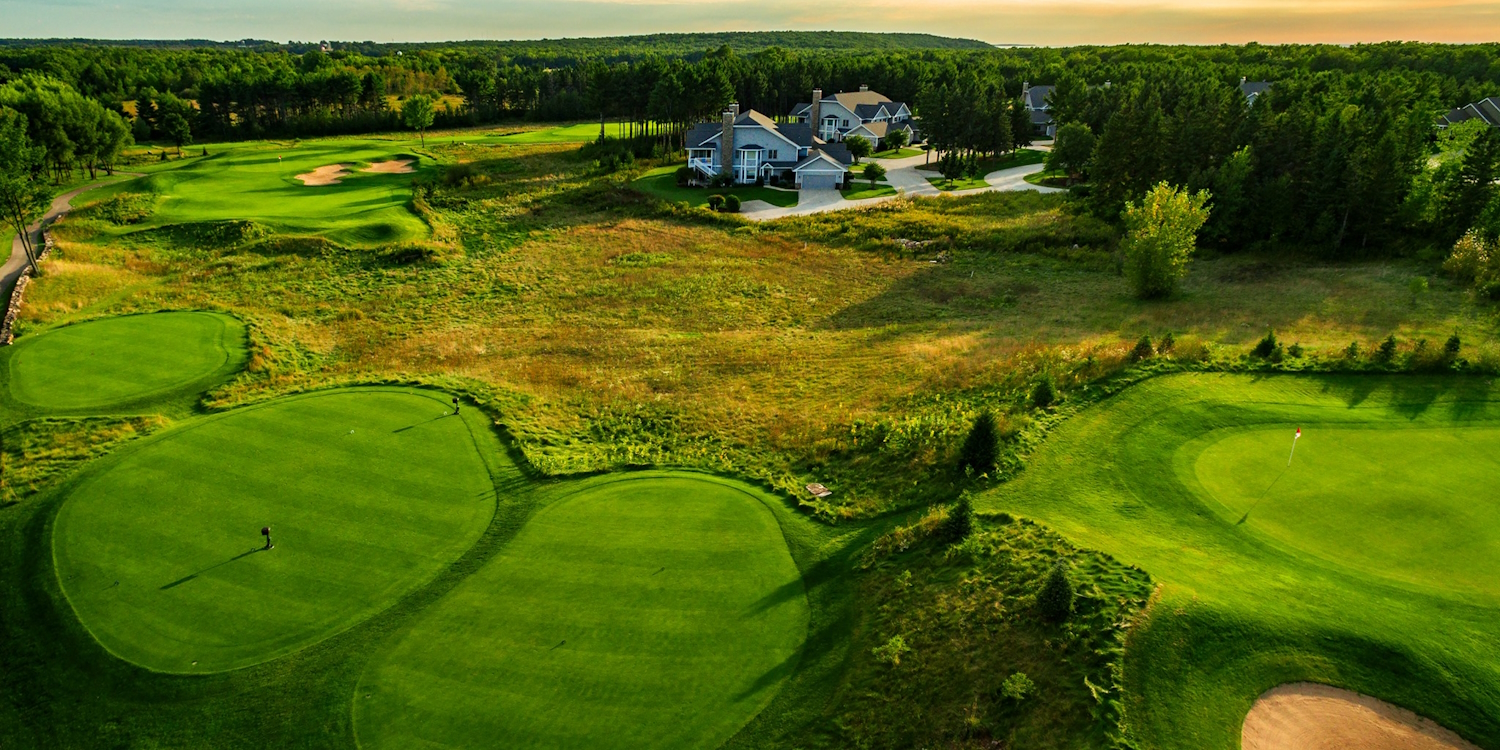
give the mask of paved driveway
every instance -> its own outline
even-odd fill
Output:
[[[1026,182],[1024,177],[1044,170],[1041,164],[1028,165],[994,172],[985,177],[988,186],[968,190],[944,193],[928,182],[927,176],[935,173],[916,170],[916,166],[924,163],[922,155],[901,160],[875,160],[888,168],[887,180],[897,191],[898,195],[856,200],[845,200],[838,191],[824,190],[811,190],[801,192],[797,206],[782,208],[760,201],[747,201],[742,208],[742,216],[753,221],[764,221],[790,216],[805,215],[866,207],[905,197],[935,197],[943,195],[962,195],[998,191],[1032,191],[1044,193],[1065,192],[1061,189],[1036,185]]]

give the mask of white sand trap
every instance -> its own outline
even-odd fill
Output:
[[[320,167],[313,172],[297,175],[296,179],[301,180],[306,186],[324,186],[338,184],[341,178],[349,175],[348,165],[341,163]]]
[[[391,160],[373,163],[368,167],[360,171],[370,173],[383,173],[404,174],[414,172],[413,165],[416,160],[408,159],[395,159]]]
[[[1475,746],[1436,723],[1407,710],[1371,697],[1325,685],[1304,682],[1281,685],[1266,692],[1259,697],[1246,717],[1242,732],[1242,750],[1447,750],[1480,750]]]

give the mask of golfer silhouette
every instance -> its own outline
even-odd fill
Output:
[[[267,526],[261,529],[261,533],[266,539],[264,550],[271,550],[274,546],[271,539],[270,528]]]
[[[460,408],[460,404],[458,399],[455,396],[452,400],[453,407],[454,409],[453,414],[456,415],[459,413]]]

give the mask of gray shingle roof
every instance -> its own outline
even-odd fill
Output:
[[[1027,104],[1032,110],[1042,110],[1046,109],[1050,106],[1047,102],[1047,98],[1056,86],[1048,85],[1038,85],[1036,86],[1031,86],[1027,92],[1028,99]]]

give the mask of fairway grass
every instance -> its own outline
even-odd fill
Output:
[[[102,462],[75,483],[55,521],[54,554],[58,581],[83,624],[113,654],[153,670],[184,673],[216,672],[258,663],[306,646],[381,611],[464,553],[486,528],[495,510],[494,486],[482,453],[494,453],[482,416],[447,416],[447,400],[428,392],[391,389],[353,389],[291,397],[204,418],[158,434]],[[262,551],[260,528],[270,525],[276,548]]]
[[[265,142],[223,148],[209,157],[162,165],[148,176],[99,193],[101,198],[119,191],[137,192],[146,190],[166,197],[151,217],[130,227],[131,231],[175,224],[251,220],[288,234],[316,235],[349,246],[370,246],[426,238],[429,228],[409,209],[414,174],[362,172],[370,164],[398,158],[414,160],[417,174],[432,164],[431,159],[418,159],[409,149],[415,144],[375,139],[332,139],[291,143]],[[351,172],[332,185],[305,186],[296,176],[339,163],[348,165]]]
[[[509,748],[717,748],[774,698],[783,680],[795,671],[810,617],[802,580],[766,498],[733,483],[704,476],[655,473],[591,480],[538,512],[500,554],[425,615],[387,656],[372,663],[355,696],[356,731],[363,748],[503,746]]]
[[[201,390],[210,382],[240,368],[245,358],[245,328],[235,317],[205,312],[170,312],[116,317],[52,329],[21,338],[9,353],[7,375],[10,398],[27,406],[50,411],[75,411],[122,407],[141,400],[159,398],[174,391]]]
[[[1492,481],[1500,439],[1500,401],[1485,380],[1413,376],[1261,376],[1185,373],[1147,381],[1067,420],[1037,452],[1020,479],[983,495],[980,508],[1020,513],[1041,520],[1078,542],[1143,568],[1164,585],[1148,619],[1132,633],[1125,664],[1132,730],[1143,746],[1188,750],[1238,747],[1240,723],[1257,695],[1281,683],[1304,681],[1331,684],[1390,701],[1436,720],[1486,748],[1500,747],[1500,593],[1493,571],[1500,569],[1500,492]],[[1294,430],[1304,432],[1288,469]]]

